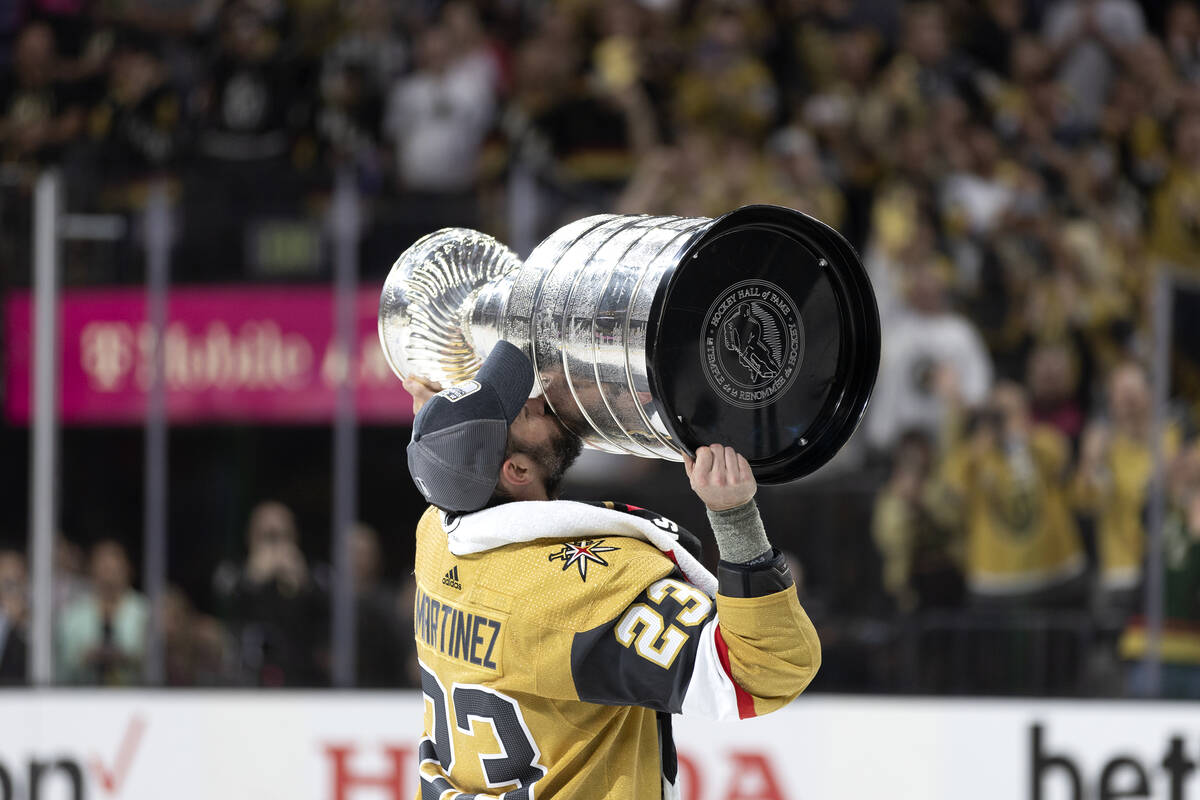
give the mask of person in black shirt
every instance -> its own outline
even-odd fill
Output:
[[[413,637],[401,635],[397,593],[382,580],[382,558],[378,533],[370,526],[360,523],[354,527],[351,543],[351,557],[357,603],[356,611],[357,629],[356,685],[361,688],[380,688],[401,686],[407,684],[406,667],[408,658],[414,649]]]
[[[184,206],[188,208],[177,271],[181,277],[210,279],[240,275],[247,234],[253,235],[255,224],[265,219],[293,218],[302,212],[303,184],[299,167],[307,166],[300,141],[308,141],[313,94],[308,67],[290,56],[285,46],[286,19],[273,19],[253,3],[236,0],[224,11],[218,50],[208,72],[208,79],[193,95],[191,104],[200,115],[195,148],[196,160],[185,184]]]
[[[278,502],[263,502],[252,511],[247,533],[248,555],[243,567],[224,565],[214,578],[217,592],[227,604],[227,623],[236,640],[243,681],[259,686],[311,686],[327,683],[326,636],[328,617],[328,594],[316,578],[298,544],[298,533],[291,509]]]
[[[113,61],[106,93],[89,115],[89,134],[98,151],[98,160],[128,177],[136,177],[165,166],[176,154],[179,146],[182,108],[179,96],[169,84],[165,67],[150,39],[127,32],[119,43]]]
[[[58,58],[53,32],[48,25],[39,22],[27,25],[18,36],[14,49],[13,71],[0,77],[0,161],[35,164],[58,160],[65,146],[81,133],[84,120],[83,109],[72,87],[56,80]]]

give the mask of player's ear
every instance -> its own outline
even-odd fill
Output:
[[[520,452],[515,452],[502,463],[499,482],[500,487],[510,491],[523,489],[531,485],[538,480],[537,465],[527,454]]]

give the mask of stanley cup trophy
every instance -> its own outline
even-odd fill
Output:
[[[592,216],[564,226],[540,243],[525,262],[493,238],[468,229],[442,229],[419,240],[397,259],[385,283],[380,303],[379,334],[389,365],[398,376],[420,375],[448,386],[470,378],[500,338],[523,349],[535,367],[535,393],[543,393],[551,410],[592,449],[678,461],[707,443],[727,444],[746,456],[759,483],[782,483],[804,476],[827,462],[851,436],[864,412],[876,378],[880,349],[879,317],[870,283],[857,254],[835,230],[806,215],[779,206],[743,206],[717,219],[612,215]]]

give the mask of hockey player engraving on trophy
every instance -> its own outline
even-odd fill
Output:
[[[386,281],[380,302],[379,333],[389,365],[402,378],[415,373],[448,385],[470,378],[497,340],[504,339],[524,349],[535,367],[535,391],[544,393],[551,410],[590,446],[604,451],[676,460],[705,443],[726,443],[746,455],[759,482],[780,483],[803,476],[827,462],[851,436],[865,409],[876,377],[881,341],[874,293],[858,255],[835,230],[802,213],[775,206],[746,206],[716,219],[609,215],[588,217],[562,227],[539,244],[524,262],[497,240],[471,229],[447,228],[423,237],[398,258]]]

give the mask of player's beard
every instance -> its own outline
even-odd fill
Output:
[[[517,441],[510,435],[506,458],[518,452],[526,455],[536,464],[542,476],[547,495],[551,500],[557,497],[566,473],[581,453],[583,444],[582,439],[567,428],[557,417],[551,416],[557,430],[547,441],[536,445]],[[498,486],[489,506],[510,501],[514,499]]]
[[[546,490],[549,497],[556,498],[566,473],[581,453],[583,444],[582,439],[564,426],[556,417],[555,420],[560,432],[538,457],[545,476]]]

